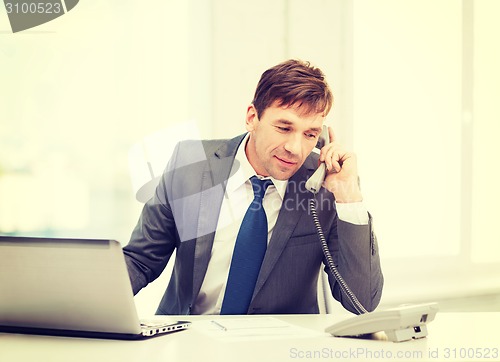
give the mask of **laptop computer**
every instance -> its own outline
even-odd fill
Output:
[[[41,238],[0,236],[0,332],[38,334],[78,337],[121,339],[141,339],[186,329],[191,323],[166,316],[166,322],[156,317],[150,321],[141,323],[135,307],[131,285],[121,245],[113,240]]]

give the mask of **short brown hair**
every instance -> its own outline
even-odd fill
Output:
[[[259,116],[269,107],[276,102],[279,107],[286,106],[284,107],[295,106],[301,108],[304,114],[322,113],[325,117],[329,112],[333,103],[333,95],[325,79],[323,72],[318,68],[311,66],[309,62],[291,59],[281,63],[265,71],[262,75],[256,89],[253,101],[252,102]]]

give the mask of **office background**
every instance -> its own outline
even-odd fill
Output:
[[[382,304],[391,304],[462,297],[473,298],[500,293],[500,235],[497,228],[500,175],[496,161],[500,152],[500,68],[499,24],[500,2],[493,0],[257,0],[152,0],[147,2],[82,0],[72,11],[53,21],[24,32],[11,34],[6,12],[0,7],[0,234],[102,238],[112,238],[126,244],[143,206],[135,197],[138,166],[132,166],[139,150],[154,160],[154,168],[162,168],[175,141],[195,137],[212,138],[230,137],[244,132],[244,115],[262,71],[287,58],[307,59],[324,70],[334,92],[335,106],[327,121],[334,128],[340,141],[357,152],[365,202],[374,216],[386,282]],[[138,297],[139,309],[154,312],[168,277],[164,276]]]

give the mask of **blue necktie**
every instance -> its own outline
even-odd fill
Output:
[[[246,314],[253,294],[256,282],[267,247],[267,241],[268,229],[267,218],[262,203],[264,195],[268,186],[273,183],[270,179],[261,180],[254,176],[250,179],[254,193],[254,198],[246,212],[239,230],[233,254],[224,298],[221,310],[221,314]]]

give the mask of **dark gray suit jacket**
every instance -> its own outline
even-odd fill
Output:
[[[160,275],[172,254],[176,250],[175,264],[169,284],[157,310],[157,314],[189,314],[200,290],[209,262],[220,209],[224,195],[225,182],[230,175],[237,149],[245,136],[241,135],[231,140],[185,141],[178,144],[156,190],[154,197],[146,204],[129,243],[123,248],[134,294]],[[309,210],[309,200],[313,195],[304,188],[305,182],[318,166],[317,155],[311,154],[304,164],[289,181],[281,209],[262,265],[248,313],[261,314],[318,313],[317,292],[317,282],[324,256]],[[354,225],[338,219],[332,194],[323,188],[316,196],[318,216],[338,270],[359,300],[367,310],[374,310],[381,298],[383,281],[376,239],[371,226],[371,216],[369,225]],[[334,278],[328,272],[332,295],[348,310],[355,311],[348,298],[344,296]]]

